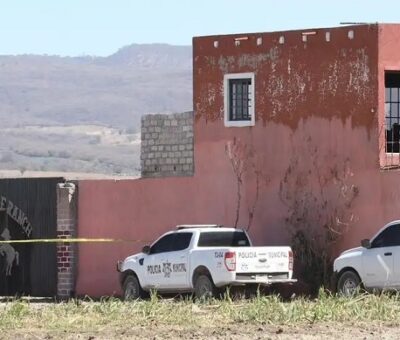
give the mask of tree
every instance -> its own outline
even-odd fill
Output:
[[[248,221],[246,230],[250,229],[252,224],[257,205],[259,198],[260,190],[261,186],[269,184],[269,178],[263,174],[259,160],[252,145],[245,144],[239,139],[235,138],[231,141],[228,141],[225,146],[225,153],[229,161],[236,180],[236,206],[234,227],[237,228],[239,223],[242,200],[242,188],[245,176],[254,176],[255,184],[255,190],[254,199],[250,206],[247,208],[248,214]]]
[[[325,155],[312,143],[311,136],[305,140],[305,148],[301,149],[293,147],[293,156],[280,184],[280,198],[287,208],[286,224],[290,235],[295,256],[303,269],[300,274],[304,280],[313,290],[317,290],[322,284],[329,287],[336,245],[343,237],[356,220],[353,210],[354,201],[359,193],[358,187],[352,182],[354,175],[351,169],[350,159],[336,154],[330,150]]]
[[[19,168],[19,170],[22,176],[23,176],[25,172],[27,169],[28,168],[24,165],[20,165]]]

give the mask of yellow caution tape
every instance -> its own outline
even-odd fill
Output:
[[[144,241],[139,240],[127,240],[121,239],[101,238],[56,238],[52,239],[36,239],[14,240],[0,240],[0,244],[23,243],[103,243],[124,242],[133,243],[142,242]]]

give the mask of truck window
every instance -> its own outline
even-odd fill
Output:
[[[388,247],[395,246],[399,246],[400,244],[400,225],[398,224],[390,226],[381,232],[373,241],[371,247],[374,248]]]
[[[173,241],[172,248],[171,246],[171,251],[178,251],[183,250],[188,248],[190,244],[192,236],[192,233],[185,233],[181,232],[175,234],[175,238]]]
[[[150,254],[156,254],[170,251],[172,247],[174,238],[174,234],[167,234],[156,242],[156,243],[151,246]]]
[[[246,234],[242,231],[229,231],[225,232],[201,232],[198,243],[198,247],[249,247],[250,243],[248,238]]]

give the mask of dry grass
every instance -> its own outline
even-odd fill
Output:
[[[106,327],[110,329],[122,329],[131,325],[142,327],[156,325],[173,325],[183,327],[191,327],[205,325],[213,326],[235,324],[256,324],[283,325],[314,324],[328,322],[390,322],[394,325],[400,324],[400,296],[384,294],[380,295],[360,295],[352,299],[336,297],[321,293],[318,299],[310,300],[301,298],[288,302],[283,302],[276,296],[259,296],[250,300],[233,301],[229,298],[204,302],[193,303],[191,299],[171,300],[161,300],[154,294],[149,301],[123,302],[117,299],[110,298],[99,301],[81,300],[73,300],[61,303],[33,303],[25,300],[13,300],[0,305],[0,330],[19,330],[27,328],[52,332],[64,331],[71,332],[93,331],[100,332]]]

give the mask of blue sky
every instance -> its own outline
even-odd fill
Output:
[[[0,54],[22,54],[26,53],[67,55],[71,56],[82,55],[98,55],[105,56],[113,53],[121,47],[133,43],[150,43],[159,42],[182,45],[190,45],[192,36],[246,32],[258,32],[295,29],[299,28],[336,26],[345,21],[358,22],[400,22],[400,0],[334,0],[330,1],[318,0],[201,0],[197,1],[181,0],[0,0]]]

